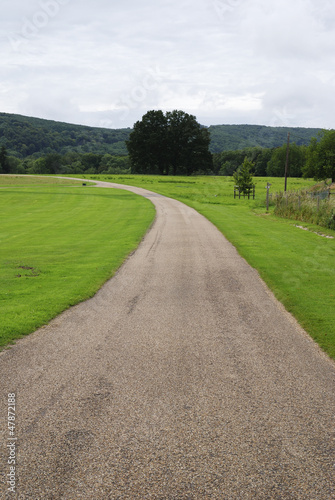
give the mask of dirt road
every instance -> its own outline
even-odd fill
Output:
[[[1,498],[38,499],[302,499],[335,499],[334,479],[335,463],[334,448],[335,366],[281,307],[259,278],[215,227],[195,211],[179,202],[136,188],[131,189],[152,199],[157,209],[156,221],[136,252],[94,298],[69,310],[41,329],[0,354],[1,419],[3,430]],[[16,393],[16,494],[6,493],[8,468],[7,393]]]

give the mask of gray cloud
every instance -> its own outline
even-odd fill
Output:
[[[238,123],[335,128],[333,113],[335,79],[333,42],[335,13],[329,0],[268,1],[264,0],[180,0],[144,1],[124,0],[120,2],[105,0],[38,0],[30,3],[20,0],[5,0],[2,12],[0,39],[1,57],[0,110],[95,126],[129,127],[149,109],[181,109],[196,115],[199,121],[205,124]]]

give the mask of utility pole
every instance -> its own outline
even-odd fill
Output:
[[[266,188],[267,188],[267,194],[266,201],[267,209],[266,211],[268,214],[269,210],[269,196],[270,198],[269,192],[271,185],[268,181]]]
[[[286,157],[285,170],[285,186],[284,190],[286,193],[287,189],[287,177],[288,173],[289,155],[290,137],[290,132],[288,132],[287,145]]]

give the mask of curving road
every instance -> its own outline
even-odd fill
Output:
[[[234,248],[212,224],[192,209],[177,201],[137,188],[100,183],[100,187],[120,187],[150,198],[157,210],[157,219],[139,247],[118,272],[92,299],[68,310],[49,324],[0,354],[0,384],[2,395],[1,421],[6,425],[7,394],[16,392],[17,452],[17,497],[6,492],[8,430],[3,431],[1,498],[86,500],[129,499],[335,499],[334,476],[334,449],[335,367],[276,300],[253,269],[239,256]]]

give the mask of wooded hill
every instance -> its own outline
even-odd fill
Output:
[[[219,153],[223,151],[227,151],[240,150],[251,147],[273,148],[281,146],[287,142],[287,137],[289,131],[290,133],[290,141],[298,146],[304,145],[308,146],[312,137],[316,137],[321,130],[317,128],[285,127],[273,127],[257,125],[216,125],[208,127],[211,137],[211,146],[210,148],[212,153]]]
[[[46,154],[55,153],[63,155],[70,152],[121,155],[128,155],[125,143],[133,129],[109,129],[77,125],[24,116],[14,114],[0,113],[0,147],[5,146],[9,155],[24,158],[30,156],[39,157]],[[291,141],[299,145],[309,145],[311,137],[316,137],[320,129],[312,128],[299,128],[273,127],[254,125],[217,125],[208,127],[211,135],[210,152],[217,153],[253,147],[271,148],[282,146],[287,141],[287,132],[291,133]]]
[[[16,156],[20,158],[24,158],[31,155],[40,156],[52,153],[65,154],[69,152],[106,154],[107,153],[115,155],[127,155],[127,151],[125,143],[129,136],[131,129],[108,129],[77,125],[30,117],[12,114],[0,113],[0,147],[5,146],[9,155]]]

